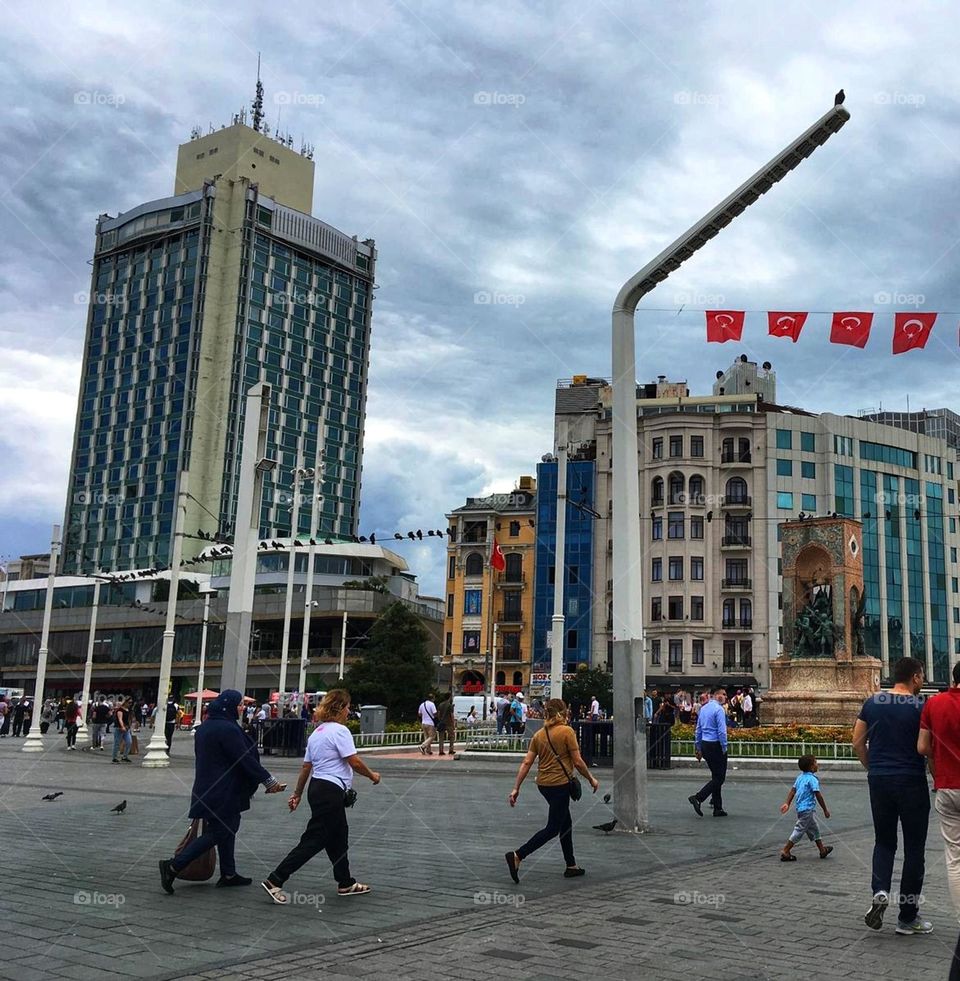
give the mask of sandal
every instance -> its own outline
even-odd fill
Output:
[[[364,894],[370,892],[371,888],[369,885],[358,882],[354,882],[352,885],[346,888],[338,888],[338,895],[345,896],[357,894]]]
[[[780,862],[793,862],[797,861],[796,855],[788,854],[780,852]]]
[[[275,886],[267,881],[262,881],[261,886],[270,896],[274,903],[280,905],[284,905],[288,904],[289,900],[287,896],[280,887]]]

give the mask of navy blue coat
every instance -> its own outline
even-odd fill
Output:
[[[250,808],[250,800],[260,784],[270,779],[270,773],[262,767],[256,747],[236,722],[225,718],[214,718],[205,720],[195,733],[195,745],[196,769],[189,814],[190,818],[226,819]]]

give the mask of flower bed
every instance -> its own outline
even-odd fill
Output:
[[[795,743],[831,743],[850,744],[852,740],[852,726],[827,726],[783,725],[740,729],[728,728],[728,741],[745,743],[752,742]],[[673,739],[683,741],[694,740],[695,726],[688,724],[676,724],[672,730]]]

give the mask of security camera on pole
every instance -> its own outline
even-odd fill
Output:
[[[638,832],[647,828],[646,744],[642,705],[645,683],[642,582],[642,552],[639,505],[637,401],[634,314],[641,299],[783,177],[839,130],[851,116],[838,103],[795,141],[625,283],[615,301],[612,316],[613,403],[612,408],[613,530],[613,650],[615,815],[621,829]]]

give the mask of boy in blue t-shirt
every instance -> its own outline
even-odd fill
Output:
[[[820,788],[819,780],[815,775],[818,770],[817,759],[811,755],[799,757],[798,764],[801,771],[790,791],[786,801],[780,808],[780,814],[786,814],[792,804],[795,800],[797,815],[797,821],[793,831],[780,854],[780,861],[791,862],[798,860],[791,852],[794,845],[800,842],[806,834],[817,846],[822,860],[833,851],[833,846],[824,846],[816,816],[816,807],[818,802],[823,811],[824,817],[829,819],[830,813],[825,804]]]

